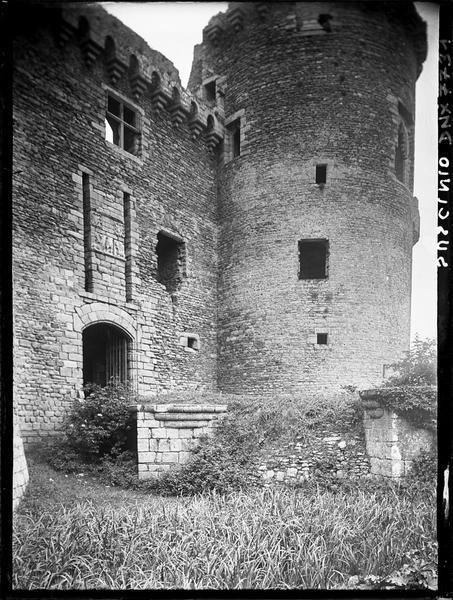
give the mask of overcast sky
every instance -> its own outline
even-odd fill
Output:
[[[415,175],[414,194],[418,199],[421,219],[421,237],[414,249],[411,334],[413,338],[417,332],[422,337],[436,337],[436,240],[437,170],[437,60],[438,44],[437,5],[426,2],[416,2],[417,9],[428,25],[428,56],[417,84]],[[159,51],[172,61],[180,74],[182,83],[185,87],[190,73],[194,45],[201,42],[203,28],[214,14],[226,10],[227,2],[162,2],[140,3],[105,2],[104,7],[147,41],[149,46]]]

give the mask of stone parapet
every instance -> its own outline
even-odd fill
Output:
[[[145,404],[131,406],[130,411],[136,413],[138,472],[139,479],[143,480],[157,477],[162,473],[185,463],[189,460],[191,453],[198,444],[201,437],[212,435],[215,428],[219,425],[220,419],[227,411],[227,405],[212,405]]]

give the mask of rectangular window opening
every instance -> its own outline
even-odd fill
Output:
[[[138,125],[139,121],[137,111],[123,103],[123,102],[108,95],[107,102],[107,108],[105,120],[105,139],[110,142],[131,154],[136,155],[139,153],[140,139],[140,131]]]
[[[327,345],[328,341],[328,334],[326,333],[318,333],[317,336],[317,344],[320,345]]]
[[[124,244],[125,266],[125,284],[126,302],[132,302],[132,250],[131,246],[132,242],[131,203],[131,198],[129,193],[124,192],[123,197],[124,225]]]
[[[195,337],[190,336],[188,337],[187,338],[187,347],[193,350],[198,351],[199,349],[199,340]]]
[[[328,240],[322,239],[324,240],[300,240],[298,244],[299,250],[299,279],[324,279],[328,277],[328,256],[329,244]]]
[[[185,274],[185,243],[168,235],[163,232],[158,232],[158,242],[156,248],[158,268],[158,281],[166,286],[168,293],[173,294],[180,288]]]
[[[228,133],[231,152],[231,157],[234,158],[240,155],[241,151],[241,126],[240,119],[236,119],[231,123],[227,125],[227,129]]]
[[[91,225],[91,206],[90,183],[90,179],[88,173],[82,173],[82,188],[83,210],[84,247],[85,284],[84,287],[85,291],[89,292],[93,292],[93,277],[92,254]]]
[[[204,85],[205,99],[206,101],[211,102],[216,102],[216,81],[214,80]]]
[[[319,184],[325,184],[326,182],[327,170],[327,165],[325,164],[319,164],[317,165],[316,166],[316,183]]]

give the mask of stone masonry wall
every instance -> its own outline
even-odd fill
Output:
[[[279,447],[270,452],[265,462],[257,468],[266,486],[276,483],[294,484],[305,481],[316,475],[332,475],[337,477],[353,479],[368,476],[370,472],[370,461],[366,451],[364,436],[359,434],[338,433],[331,429],[317,432],[316,437],[310,438],[308,443],[302,440],[289,445]]]
[[[191,452],[197,444],[200,437],[212,434],[219,422],[219,418],[227,411],[226,405],[191,405],[175,404],[159,405],[146,404],[130,407],[136,414],[138,467],[138,475],[141,480],[157,477],[162,473],[187,462]]]
[[[364,423],[367,452],[369,456],[372,474],[398,478],[409,474],[413,461],[419,456],[422,451],[429,451],[435,447],[435,433],[427,429],[418,428],[414,426],[395,412],[382,407],[377,400],[373,401],[368,392],[364,409]]]
[[[26,489],[29,479],[27,463],[24,451],[24,447],[21,435],[19,421],[14,413],[13,430],[13,509],[14,511]]]
[[[342,385],[370,386],[382,379],[383,365],[397,361],[409,345],[411,254],[417,235],[417,202],[412,196],[414,102],[416,81],[426,50],[422,24],[410,3],[394,10],[389,3],[345,2],[319,2],[231,3],[227,12],[215,16],[204,30],[203,43],[197,47],[190,85],[201,97],[204,83],[216,78],[219,104],[224,107],[226,124],[238,115],[242,122],[239,154],[231,159],[226,143],[219,170],[220,217],[219,264],[219,388],[225,393],[272,393],[276,390],[321,396],[337,394]],[[303,239],[329,241],[327,277],[299,279],[298,241]],[[403,182],[395,173],[395,149],[401,119],[406,123],[409,139]],[[326,183],[315,182],[317,164],[327,166]],[[327,334],[327,344],[317,342],[317,334]]]
[[[59,10],[30,5],[26,15],[18,15],[15,34],[14,91],[13,271],[14,275],[15,393],[25,443],[55,432],[83,385],[83,330],[97,322],[115,326],[128,338],[128,375],[140,395],[172,390],[212,389],[216,387],[216,335],[217,215],[213,156],[205,138],[208,110],[201,102],[191,106],[191,97],[180,87],[179,76],[170,61],[148,48],[144,41],[101,8],[82,3]],[[140,133],[139,147],[136,155],[106,140],[106,115],[108,94],[136,111]],[[184,269],[178,289],[171,294],[160,280],[156,250],[160,230],[184,243]],[[86,262],[84,255],[84,178],[88,178],[89,212],[92,290],[85,289]],[[129,199],[130,239],[126,244],[125,194]],[[186,347],[187,333],[197,337],[197,348]],[[129,274],[126,270],[126,254],[133,254]],[[154,88],[152,81],[159,77],[160,85]]]
[[[197,47],[189,90],[183,89],[173,64],[98,5],[68,3],[19,7],[14,24],[13,153],[14,392],[25,444],[56,431],[83,384],[83,337],[92,325],[106,324],[127,339],[127,376],[140,396],[175,391],[213,391],[259,394],[281,391],[322,397],[336,394],[342,385],[369,386],[381,378],[383,365],[394,362],[408,346],[412,246],[418,235],[418,208],[412,193],[415,82],[426,53],[424,27],[410,3],[395,11],[390,3],[284,2],[280,3],[234,3],[203,30],[203,44]],[[320,279],[299,279],[298,240],[329,239],[328,276]],[[135,117],[134,149],[109,139],[109,98]],[[178,274],[170,287],[157,252],[163,236],[178,246]],[[403,178],[395,172],[395,147],[402,122],[408,134]],[[316,164],[327,165],[326,184],[314,182]],[[240,122],[240,155],[230,135]],[[128,130],[123,119],[121,140]]]

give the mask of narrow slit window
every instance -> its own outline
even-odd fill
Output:
[[[329,244],[328,240],[300,240],[298,245],[299,247],[299,279],[324,279],[328,277],[328,256]]]
[[[406,183],[406,179],[408,152],[408,140],[407,131],[403,123],[400,124],[398,132],[397,144],[395,148],[395,172],[397,179],[403,183]]]
[[[84,286],[85,291],[89,292],[93,292],[93,277],[92,256],[91,213],[90,179],[88,173],[82,173],[82,187],[83,209],[84,246],[85,285]]]
[[[131,246],[132,242],[132,233],[131,210],[131,198],[129,193],[124,192],[123,197],[124,225],[124,244],[125,266],[125,282],[126,302],[132,302],[132,250]]]
[[[317,164],[316,167],[315,179],[317,184],[324,184],[326,183],[327,175],[327,165],[325,164]]]
[[[230,123],[227,127],[228,134],[229,138],[230,150],[231,157],[234,158],[240,155],[241,151],[241,123],[239,118]]]
[[[328,334],[326,333],[318,333],[317,336],[317,344],[320,345],[327,345],[328,343]]]

